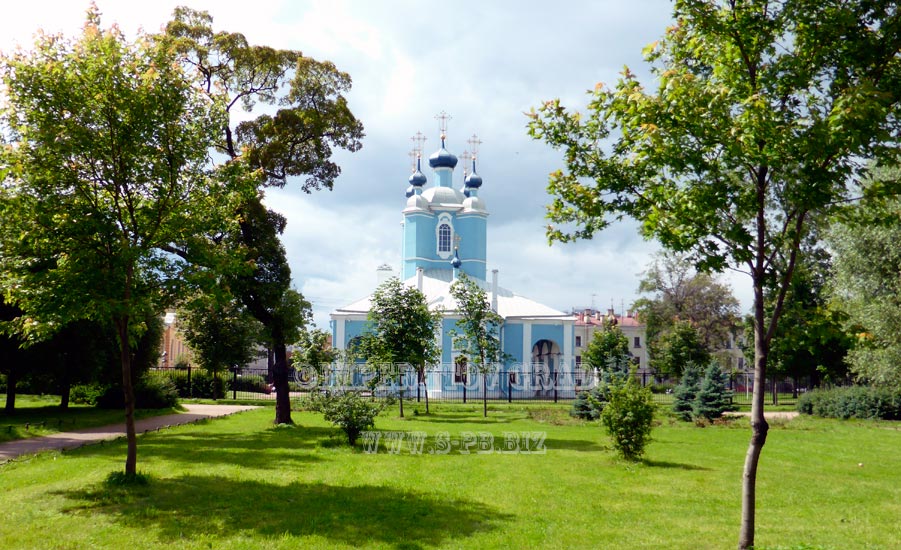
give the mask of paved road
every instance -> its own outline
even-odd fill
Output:
[[[58,433],[45,436],[11,441],[0,444],[0,464],[22,456],[50,450],[60,450],[71,449],[102,440],[112,440],[126,436],[124,423],[119,424]],[[186,412],[140,419],[136,421],[136,432],[142,433],[189,423],[202,419],[220,417],[256,408],[252,406],[185,404]]]

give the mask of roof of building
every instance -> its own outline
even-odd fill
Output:
[[[595,310],[574,311],[576,322],[576,326],[603,326],[612,311],[605,313]],[[617,325],[621,327],[643,327],[644,325],[637,317],[630,312],[625,315],[619,315],[613,314],[617,322]]]
[[[534,301],[528,298],[518,295],[507,289],[498,287],[497,300],[497,311],[504,319],[537,319],[561,321],[574,321],[573,316]],[[449,269],[432,269],[423,271],[423,279],[422,290],[426,297],[431,309],[441,309],[452,315],[457,310],[457,305],[450,292],[450,287],[453,280],[453,272]],[[371,307],[371,295],[332,312],[331,316],[354,315],[367,314]],[[491,301],[491,284],[485,281],[474,279],[487,293]],[[417,286],[417,276],[413,276],[403,282],[408,286]]]

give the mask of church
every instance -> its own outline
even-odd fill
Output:
[[[479,373],[464,373],[455,368],[456,355],[449,332],[459,318],[449,287],[462,272],[478,283],[486,292],[492,307],[503,319],[500,336],[502,348],[510,359],[487,377],[488,398],[571,398],[578,387],[590,385],[589,376],[575,367],[575,317],[522,296],[499,286],[499,269],[488,270],[488,206],[482,195],[483,181],[476,169],[477,137],[469,140],[473,153],[463,152],[464,164],[471,159],[471,166],[462,170],[462,188],[455,188],[454,181],[458,158],[446,149],[446,128],[442,123],[440,148],[428,157],[432,182],[422,170],[422,135],[418,133],[413,154],[416,161],[406,192],[407,197],[403,210],[400,277],[404,284],[417,287],[425,294],[430,307],[443,311],[441,342],[442,363],[429,368],[426,388],[432,398],[458,398],[468,388],[473,396],[481,393],[482,383]],[[371,296],[334,310],[329,316],[334,348],[343,349],[365,331]],[[405,392],[415,390],[417,381],[412,371],[401,383]],[[382,266],[381,273],[391,273],[390,267]]]

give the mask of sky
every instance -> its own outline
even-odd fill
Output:
[[[159,31],[179,4],[211,13],[214,29],[243,33],[250,43],[297,50],[315,59],[331,61],[354,80],[347,102],[366,130],[362,149],[354,153],[339,151],[333,156],[343,170],[332,191],[301,193],[298,182],[267,192],[266,204],[288,217],[284,240],[296,288],[313,303],[316,325],[327,327],[328,312],[368,295],[376,285],[376,268],[385,263],[400,271],[401,222],[410,167],[411,137],[419,131],[428,138],[423,146],[425,158],[440,146],[437,114],[443,111],[452,116],[447,123],[447,148],[459,157],[474,134],[480,141],[477,170],[484,180],[480,193],[489,211],[488,270],[498,269],[501,286],[566,312],[575,307],[628,309],[637,296],[638,281],[660,246],[640,238],[635,221],[617,222],[588,242],[549,245],[545,236],[548,173],[563,167],[561,153],[527,136],[525,113],[549,99],[559,98],[566,107],[584,112],[590,90],[599,82],[613,84],[626,65],[649,86],[655,85],[640,50],[660,37],[672,20],[672,5],[668,0],[564,0],[557,2],[528,0],[380,1],[198,0],[136,2],[129,0],[97,0],[104,26],[115,23],[128,34]],[[6,5],[0,24],[0,52],[31,45],[37,29],[74,36],[80,32],[89,3],[75,0],[32,0]],[[745,310],[751,305],[750,280],[738,273],[725,276]],[[455,170],[455,187],[462,187],[462,161]],[[425,168],[431,187],[434,173]]]

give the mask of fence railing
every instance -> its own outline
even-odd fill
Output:
[[[380,368],[353,364],[334,364],[313,368],[291,369],[289,385],[292,399],[299,399],[312,392],[327,389],[356,389],[375,399],[388,396],[402,396],[406,400],[441,402],[460,402],[481,401],[484,397],[492,401],[507,401],[556,402],[573,400],[582,392],[596,387],[600,379],[598,371],[582,369],[557,371],[544,364],[501,365],[485,373],[440,367],[427,368],[421,377],[418,370],[408,365],[391,365]],[[216,398],[243,400],[263,400],[275,398],[271,374],[266,368],[244,367],[221,372],[214,376],[201,369],[156,368],[152,370],[173,380],[181,397]],[[772,380],[766,383],[767,402],[790,405],[795,403],[799,390],[791,380],[778,380],[774,393]],[[733,404],[750,405],[754,379],[743,373],[730,376],[729,385],[733,392]],[[654,403],[671,404],[673,383],[656,381],[652,373],[640,372],[634,375],[643,386],[651,386],[654,391]]]

